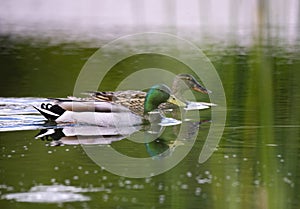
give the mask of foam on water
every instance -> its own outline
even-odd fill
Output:
[[[30,130],[40,129],[42,124],[44,124],[44,119],[32,106],[37,105],[48,100],[44,98],[35,98],[29,97],[27,98],[0,98],[0,132],[7,131]]]
[[[44,203],[57,203],[70,202],[85,201],[89,201],[91,198],[88,196],[79,193],[96,192],[110,192],[110,191],[104,188],[84,188],[72,186],[58,185],[38,185],[40,186],[35,186],[31,188],[28,192],[15,193],[11,193],[2,195],[1,199],[14,200],[20,202]]]

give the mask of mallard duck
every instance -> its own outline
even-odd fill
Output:
[[[188,110],[193,109],[202,109],[209,108],[209,106],[214,106],[210,103],[198,103],[187,101],[182,96],[184,92],[191,89],[197,92],[201,92],[202,93],[207,94],[211,93],[211,91],[203,87],[192,75],[188,74],[179,74],[175,76],[172,86],[172,94],[177,98],[182,101],[186,102],[186,107]],[[93,99],[97,101],[102,101],[111,102],[125,106],[132,111],[137,112],[135,103],[144,101],[147,93],[142,91],[130,90],[125,91],[115,91],[117,92],[109,91],[104,91],[106,92],[98,91],[93,92],[91,91],[85,93]],[[163,103],[158,107],[161,109],[172,109],[176,107],[176,106],[168,104]]]
[[[125,105],[121,102],[119,103],[115,103],[104,101],[81,101],[66,99],[55,99],[54,104],[50,103],[42,103],[40,107],[35,107],[43,116],[49,120],[59,123],[63,123],[67,122],[74,123],[82,123],[93,124],[101,126],[127,126],[143,124],[146,121],[152,121],[158,118],[152,116],[151,111],[156,110],[161,103],[168,102],[180,106],[185,106],[185,104],[172,95],[169,87],[164,84],[159,84],[151,87],[147,93],[145,99],[135,99],[133,103],[131,100],[131,106]],[[159,114],[153,114],[156,116],[162,116]]]

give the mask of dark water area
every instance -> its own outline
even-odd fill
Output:
[[[231,208],[299,208],[300,160],[300,66],[299,51],[296,46],[282,46],[274,41],[269,44],[261,43],[245,46],[237,44],[198,44],[215,67],[223,84],[227,105],[227,115],[224,133],[218,145],[208,160],[203,163],[198,162],[199,154],[203,147],[210,128],[210,110],[201,110],[200,114],[204,123],[198,124],[196,138],[190,152],[173,168],[156,176],[144,178],[128,178],[113,174],[93,161],[87,153],[87,149],[100,145],[86,145],[81,141],[60,146],[53,146],[55,140],[48,138],[35,138],[42,130],[75,128],[71,125],[63,125],[47,124],[32,106],[47,101],[47,98],[72,96],[78,74],[89,58],[99,48],[75,42],[50,44],[45,40],[23,39],[18,41],[7,36],[1,36],[0,41],[1,50],[0,55],[0,147],[1,151],[0,160],[0,208],[51,208],[55,207],[68,208]],[[127,64],[119,64],[107,75],[100,89],[107,90],[115,89],[117,83],[127,74],[133,71],[134,66],[150,67],[152,63],[141,55],[127,60]],[[151,145],[137,144],[125,138],[119,140],[112,138],[100,147],[112,147],[120,152],[133,157],[151,157]],[[180,150],[180,145],[173,144],[178,126],[165,128],[165,139],[155,143],[153,149],[164,150],[165,146]],[[163,57],[160,62],[179,73],[189,71],[185,66]],[[197,100],[210,102],[208,95],[195,95]]]

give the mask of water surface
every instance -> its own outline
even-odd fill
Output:
[[[66,43],[50,44],[46,41],[37,41],[32,39],[14,40],[9,37],[1,37],[2,50],[0,56],[1,77],[0,82],[1,95],[0,102],[0,141],[1,145],[0,166],[0,203],[2,208],[52,208],[56,206],[66,208],[219,208],[299,208],[299,177],[300,97],[299,90],[300,68],[299,52],[293,47],[260,44],[244,47],[238,45],[201,45],[215,66],[223,83],[227,101],[227,118],[225,130],[222,139],[211,157],[203,164],[198,163],[199,154],[203,146],[210,127],[210,111],[200,113],[205,121],[199,127],[195,143],[188,155],[173,169],[154,177],[135,179],[114,175],[92,161],[88,156],[80,143],[61,146],[53,146],[53,138],[35,139],[36,135],[42,130],[65,127],[46,123],[31,106],[46,101],[50,97],[65,97],[72,94],[74,85],[81,68],[89,57],[98,48],[74,43]],[[139,66],[148,67],[151,63],[147,60],[141,58],[134,60],[127,60],[128,64],[119,64],[108,76],[102,86],[104,90],[113,89],[118,81],[122,79],[122,73],[131,72],[134,61]],[[150,157],[147,147],[124,138],[103,146],[110,146],[119,151],[133,157]],[[162,146],[172,143],[174,129],[169,129],[166,135],[167,143],[156,142]],[[174,63],[162,59],[161,62],[168,62],[170,66],[178,71],[189,71]],[[209,101],[209,97],[196,95],[197,100]]]

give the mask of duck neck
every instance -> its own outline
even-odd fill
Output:
[[[145,103],[144,106],[144,115],[149,115],[149,111],[150,112],[154,110],[159,106],[157,105],[156,105],[149,103]]]

